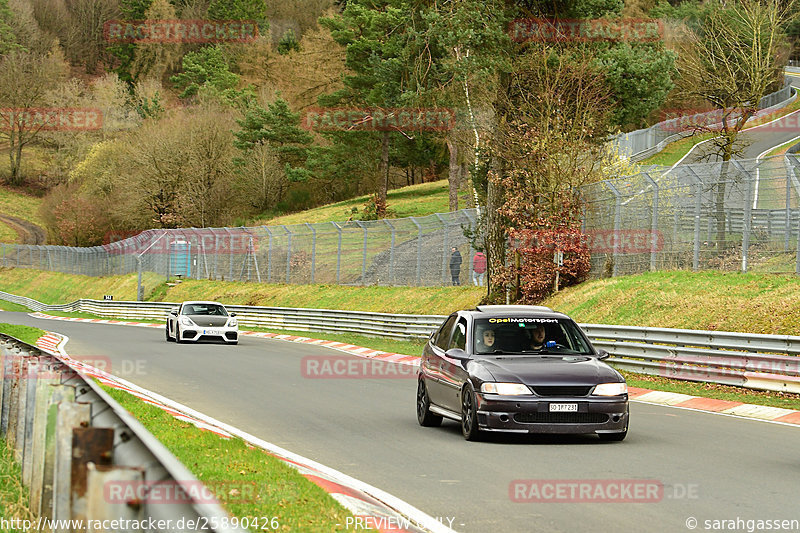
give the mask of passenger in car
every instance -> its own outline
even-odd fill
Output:
[[[486,329],[478,337],[476,343],[476,352],[481,353],[489,353],[497,349],[496,344],[496,338],[495,331],[491,329]]]

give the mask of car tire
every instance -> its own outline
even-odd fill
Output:
[[[426,386],[423,379],[418,379],[417,398],[416,407],[418,423],[422,426],[427,427],[435,427],[441,425],[443,417],[433,414],[430,410],[430,400],[428,395]]]
[[[476,399],[474,389],[470,382],[462,390],[461,424],[463,437],[469,441],[474,441],[479,440],[479,431],[477,419],[477,410]]]
[[[172,342],[175,340],[170,336],[169,331],[169,323],[166,324],[165,331],[166,341],[168,342]]]
[[[614,442],[619,442],[624,440],[627,434],[627,428],[625,431],[617,433],[602,433],[598,434],[601,441]]]

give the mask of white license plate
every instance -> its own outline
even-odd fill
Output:
[[[565,403],[561,404],[557,403],[551,403],[549,406],[549,412],[578,412],[578,403]]]
[[[204,329],[203,331],[203,335],[223,335],[222,330],[218,329]]]

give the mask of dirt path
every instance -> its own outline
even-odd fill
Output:
[[[8,215],[0,214],[0,222],[10,226],[19,236],[19,243],[24,244],[42,245],[46,243],[46,233],[44,229],[28,221]]]

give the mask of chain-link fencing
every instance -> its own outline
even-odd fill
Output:
[[[635,175],[593,184],[582,191],[587,204],[584,229],[589,238],[594,275],[616,275],[663,269],[711,269],[800,273],[800,212],[798,208],[800,189],[798,156],[788,154],[763,159],[683,165],[670,169],[657,169]]]
[[[396,219],[232,228],[203,228],[151,230],[111,244],[88,248],[0,244],[0,265],[97,276],[149,272],[166,277],[299,284],[442,286],[453,284],[453,267],[461,284],[473,283],[474,253],[465,230],[475,230],[479,221],[478,210],[468,209],[444,214]],[[617,275],[664,269],[711,269],[800,273],[800,155],[789,154],[756,160],[704,163],[656,169],[587,186],[581,190],[586,203],[583,226],[592,256],[592,276]],[[460,266],[454,258],[452,248],[459,250]]]

